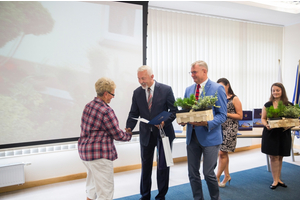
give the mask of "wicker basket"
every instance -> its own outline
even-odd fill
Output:
[[[268,120],[268,125],[269,123],[270,128],[275,128],[288,127],[299,126],[299,122],[298,118],[294,119],[290,118],[283,118],[280,120]]]
[[[190,112],[178,113],[177,112],[176,117],[177,123],[181,123],[196,122],[206,121],[210,121],[214,119],[213,114],[212,108],[208,110],[200,111],[195,111],[191,110]]]

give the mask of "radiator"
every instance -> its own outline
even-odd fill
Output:
[[[0,188],[3,187],[14,185],[18,185],[23,184],[25,183],[25,179],[24,166],[28,164],[26,163],[14,163],[16,164],[0,165]]]

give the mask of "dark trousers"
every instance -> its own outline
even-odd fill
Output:
[[[220,149],[220,145],[213,146],[209,146],[205,147],[200,144],[197,138],[194,130],[193,129],[191,141],[189,145],[187,145],[188,170],[190,184],[192,189],[194,200],[204,200],[203,196],[202,185],[200,174],[200,165],[202,154],[203,156],[203,171],[204,177],[208,187],[211,199],[212,200],[220,200],[219,192],[219,188],[216,176],[214,170],[217,165],[217,161],[219,149]]]
[[[141,151],[142,170],[141,175],[140,190],[140,194],[142,195],[141,199],[146,200],[150,200],[151,196],[151,189],[152,179],[151,181],[153,163],[153,159],[156,145],[157,145],[159,138],[151,132],[150,140],[148,146],[146,146],[140,145]],[[169,167],[168,167],[164,169],[158,169],[157,167],[157,177],[158,195],[154,198],[157,200],[164,200],[169,186]]]

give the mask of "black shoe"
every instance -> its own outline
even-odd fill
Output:
[[[278,188],[276,187],[280,184],[278,184],[275,186],[271,184],[270,186],[270,190],[271,188],[272,190]]]
[[[287,185],[284,183],[282,183],[278,182],[278,186],[285,187],[286,189]]]

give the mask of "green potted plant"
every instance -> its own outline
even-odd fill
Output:
[[[271,106],[266,108],[267,116],[268,119],[272,120],[281,119],[283,117],[283,113],[286,108],[286,107],[281,100],[280,102],[279,100],[277,108],[275,109],[272,104]]]
[[[199,111],[212,109],[213,105],[214,107],[218,107],[220,106],[216,106],[215,103],[218,99],[217,95],[217,91],[214,96],[210,95],[212,96],[206,96],[205,90],[203,88],[203,96],[199,97],[199,98],[195,105],[192,106],[192,109],[196,111]]]
[[[268,121],[268,122],[271,128],[290,127],[297,126],[299,125],[299,121],[298,119],[300,115],[300,108],[298,104],[294,105],[295,106],[291,105],[285,106],[282,101],[279,101],[276,110],[272,105],[266,109]]]
[[[203,90],[203,96],[199,97],[198,102],[196,99],[194,94],[190,95],[190,97],[188,98],[180,99],[182,98],[177,98],[174,104],[174,105],[182,108],[183,109],[176,114],[178,124],[179,123],[196,122],[213,120],[213,113],[212,108],[213,106],[217,107],[219,107],[214,104],[218,100],[217,95],[217,91],[214,96],[206,96],[205,94],[205,90]]]
[[[182,109],[178,111],[181,112],[189,112],[191,110],[193,105],[197,102],[194,94],[191,94],[189,98],[177,98],[174,104],[174,106],[181,107]]]
[[[283,117],[287,118],[291,118],[298,119],[300,115],[300,108],[298,104],[293,105],[295,106],[291,105],[286,106],[286,107],[283,112]]]

